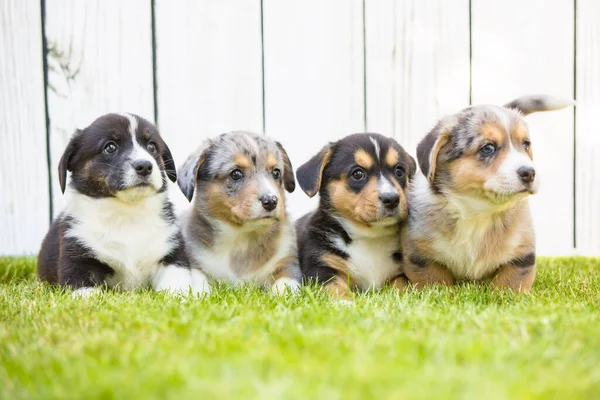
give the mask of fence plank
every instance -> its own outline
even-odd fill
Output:
[[[157,69],[159,122],[162,134],[166,137],[178,166],[204,139],[227,131],[238,130],[248,130],[259,132],[263,131],[261,23],[260,0],[241,0],[173,1],[159,0],[156,5]]]
[[[486,0],[472,0],[472,82],[473,104],[484,103],[503,104],[523,94],[544,93],[569,98],[573,97],[574,33],[573,19],[574,13],[573,0],[555,0],[550,8],[545,0],[532,0],[525,2],[518,0],[507,0],[499,2]],[[537,114],[527,117],[532,138],[537,173],[541,180],[540,192],[530,200],[536,229],[539,254],[558,254],[571,252],[573,248],[573,139],[573,109]]]
[[[578,251],[587,254],[600,254],[600,132],[598,126],[598,119],[600,107],[600,3],[596,0],[579,0],[577,8],[577,72],[576,152],[576,234]]]
[[[315,154],[330,140],[335,140],[347,134],[364,131],[363,19],[362,0],[334,0],[330,1],[306,0],[264,0],[265,92],[266,122],[266,132],[282,142],[296,168]],[[289,198],[288,208],[293,217],[298,217],[316,206],[316,199],[309,200],[299,187]]]
[[[417,144],[441,116],[457,111],[469,105],[469,0],[462,0],[449,2],[441,0],[366,0],[365,6],[366,36],[366,68],[367,130],[393,136],[414,156]]]
[[[108,112],[128,112],[135,113],[150,120],[154,120],[153,89],[151,10],[149,0],[103,0],[89,1],[67,0],[46,0],[47,16],[47,33],[49,52],[49,89],[48,98],[51,129],[51,155],[53,182],[57,183],[56,166],[72,133],[77,128],[84,128],[97,117]],[[63,201],[59,185],[54,184],[54,194],[55,214],[60,212]]]
[[[49,201],[46,146],[46,138],[41,21],[40,3],[31,1],[5,0],[0,3],[0,47],[2,54],[0,61],[0,150],[0,214],[2,218],[2,229],[0,229],[0,254],[13,254],[34,253],[39,250],[40,242],[48,227],[49,213]]]

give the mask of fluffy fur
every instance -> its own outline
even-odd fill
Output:
[[[140,117],[129,114],[107,114],[97,119],[87,128],[75,132],[62,157],[59,166],[60,187],[67,196],[67,207],[53,223],[42,245],[38,260],[38,273],[40,278],[48,282],[73,287],[76,295],[87,296],[95,292],[94,287],[103,286],[128,290],[148,286],[173,292],[186,291],[191,287],[195,292],[209,290],[202,276],[195,276],[194,285],[182,237],[166,194],[167,179],[176,180],[176,173],[170,151],[153,125]],[[72,172],[70,185],[66,185],[68,171]]]
[[[208,141],[192,154],[180,169],[179,186],[192,204],[182,216],[184,234],[193,266],[207,273],[211,279],[233,283],[252,282],[264,287],[270,287],[274,292],[281,293],[287,290],[296,291],[300,283],[300,277],[295,236],[293,225],[289,222],[285,205],[285,191],[291,192],[296,188],[292,165],[283,147],[266,136],[247,132],[230,132]]]
[[[517,99],[502,107],[491,105],[471,106],[456,114],[443,118],[418,145],[417,157],[423,175],[418,174],[409,196],[409,234],[404,243],[405,272],[410,282],[419,287],[432,283],[451,284],[456,281],[470,281],[489,282],[496,287],[505,287],[517,290],[530,290],[535,278],[535,237],[527,197],[537,191],[538,182],[535,178],[531,141],[524,115],[534,112],[562,108],[572,103],[558,99],[541,96],[530,96]]]
[[[326,146],[320,152],[298,169],[297,176],[300,186],[311,197],[320,193],[320,202],[317,210],[301,218],[297,223],[298,245],[301,268],[305,279],[322,283],[325,290],[336,297],[345,297],[354,289],[362,290],[377,289],[388,282],[402,288],[407,284],[402,269],[402,251],[398,239],[402,222],[406,219],[408,207],[405,193],[416,170],[416,163],[396,141],[378,134],[354,134]]]

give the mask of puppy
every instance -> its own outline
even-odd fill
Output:
[[[524,116],[533,112],[560,109],[572,103],[543,96],[521,97],[504,106],[482,105],[469,107],[457,114],[443,118],[418,145],[417,156],[422,175],[418,175],[409,196],[409,234],[404,243],[405,272],[410,282],[418,287],[432,283],[451,284],[456,281],[472,281],[489,282],[495,287],[505,287],[519,291],[529,291],[534,281],[536,270],[535,237],[527,197],[537,191],[538,185],[533,160],[531,141]]]
[[[301,187],[310,198],[320,193],[320,202],[317,210],[302,217],[297,223],[298,247],[302,273],[307,280],[324,283],[323,289],[337,297],[346,297],[352,289],[376,289],[389,282],[403,289],[406,283],[402,268],[402,253],[399,237],[401,224],[407,217],[407,202],[405,193],[416,170],[416,162],[396,141],[378,134],[354,134],[326,146],[316,155],[298,169],[297,178]]]
[[[285,190],[291,193],[295,187],[293,168],[286,152],[281,145],[265,136],[247,132],[230,132],[208,141],[189,157],[181,169],[182,173],[178,181],[180,188],[192,204],[182,217],[184,235],[193,266],[206,272],[211,279],[235,283],[252,282],[281,294],[287,290],[294,291],[298,289],[301,276],[298,264],[294,229],[288,220],[285,204]]]
[[[185,250],[183,239],[167,197],[167,178],[176,181],[176,173],[171,153],[154,126],[143,118],[129,114],[107,114],[97,119],[85,129],[75,131],[59,163],[60,189],[68,195],[66,208],[52,224],[43,242],[38,261],[38,275],[43,281],[73,287],[75,296],[92,294],[100,285],[128,290],[150,285],[158,290],[187,291],[190,285],[195,292],[209,289],[205,278],[199,271],[192,273]],[[72,172],[70,185],[66,185],[67,171]]]

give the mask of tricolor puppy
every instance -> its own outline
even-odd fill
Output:
[[[297,170],[297,178],[300,185],[309,197],[320,194],[320,202],[317,210],[301,218],[297,223],[298,245],[301,268],[305,279],[324,284],[324,289],[335,296],[346,297],[352,289],[366,290],[379,288],[388,283],[403,288],[406,283],[401,266],[402,258],[400,232],[401,224],[407,217],[407,202],[405,193],[416,170],[416,163],[395,140],[376,134],[354,134],[326,146],[316,155]]]
[[[296,184],[291,163],[282,146],[265,135],[246,132],[230,132],[207,141],[190,157],[180,169],[179,186],[192,204],[182,217],[184,237],[193,266],[205,272],[214,280],[235,283],[252,282],[281,294],[287,290],[294,291],[298,289],[301,276],[298,263],[294,228],[288,219],[285,204],[285,191],[293,192]]]
[[[451,284],[456,281],[472,281],[489,282],[494,286],[526,291],[530,289],[534,281],[536,271],[535,237],[527,197],[537,191],[538,185],[533,159],[531,139],[523,116],[534,112],[559,109],[572,103],[543,96],[521,97],[505,106],[483,105],[469,107],[456,114],[443,118],[418,145],[417,158],[423,175],[418,175],[409,196],[409,236],[404,242],[405,272],[410,282],[419,287],[431,283]]]
[[[85,129],[75,131],[59,163],[59,177],[61,188],[68,196],[66,208],[52,224],[43,242],[38,261],[38,274],[42,280],[75,288],[74,294],[86,295],[93,293],[100,285],[128,290],[148,286],[167,291],[186,291],[191,287],[196,292],[208,289],[204,276],[190,269],[181,233],[178,227],[166,192],[168,179],[176,181],[176,172],[170,151],[154,126],[146,120],[131,114],[107,114],[97,119]],[[71,181],[67,188],[67,171],[71,171]]]

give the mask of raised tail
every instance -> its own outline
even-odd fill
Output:
[[[527,115],[536,112],[558,110],[570,106],[575,105],[575,101],[568,99],[545,95],[531,95],[517,98],[509,103],[504,105],[504,107],[519,110],[522,114]]]

